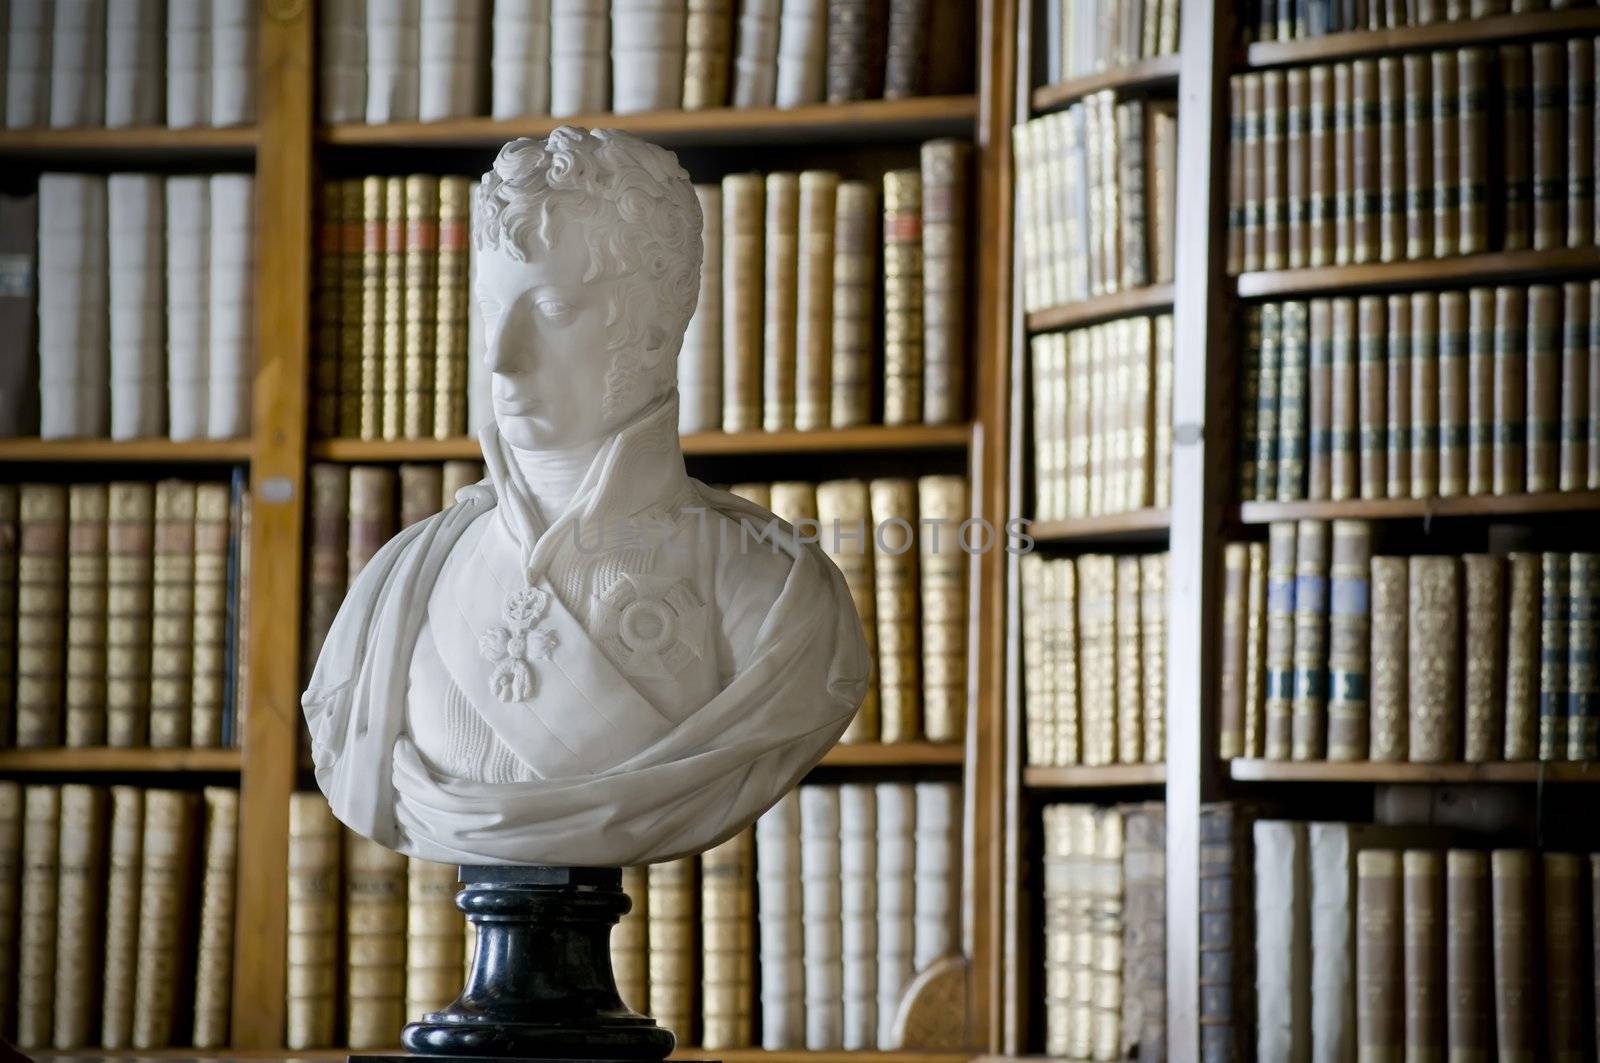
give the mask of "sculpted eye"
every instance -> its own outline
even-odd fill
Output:
[[[537,305],[542,316],[556,323],[564,323],[570,319],[574,312],[572,306],[559,300],[547,299],[540,301]]]

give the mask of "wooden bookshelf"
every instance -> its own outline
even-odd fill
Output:
[[[1024,787],[1034,790],[1111,789],[1125,787],[1163,787],[1167,780],[1166,765],[1159,764],[1144,764],[1092,766],[1025,767],[1022,776]]]
[[[838,744],[829,751],[822,761],[824,767],[860,767],[885,768],[962,765],[965,758],[965,746],[959,743],[907,742],[903,743],[872,743]]]
[[[260,132],[254,127],[206,128],[129,127],[123,128],[0,129],[0,159],[50,163],[92,163],[158,161],[167,166],[176,159],[188,162],[237,162],[251,159],[257,147]]]
[[[1600,762],[1506,762],[1460,763],[1307,762],[1236,759],[1229,762],[1229,775],[1236,781],[1261,782],[1400,784],[1543,783],[1600,783]]]
[[[239,773],[244,760],[239,749],[187,748],[63,748],[0,749],[0,773],[129,774],[206,773]]]
[[[1171,311],[1174,301],[1174,287],[1170,285],[1157,285],[1121,291],[1027,313],[1025,327],[1028,333],[1050,332],[1081,327],[1116,318],[1140,314],[1150,314]]]
[[[234,464],[250,461],[254,444],[251,439],[179,441],[160,439],[118,441],[106,439],[48,440],[35,438],[0,439],[0,462],[55,464],[71,463],[82,464]]]
[[[1512,283],[1543,283],[1570,277],[1600,273],[1600,248],[1590,247],[1535,251],[1500,252],[1424,260],[1250,272],[1237,276],[1237,295],[1246,299],[1348,294],[1356,292],[1419,288],[1430,289],[1455,286]]]
[[[1087,542],[1118,539],[1161,540],[1170,529],[1170,511],[1165,507],[1140,509],[1127,512],[1059,521],[1040,521],[1032,524],[1027,532],[1037,541],[1043,543]]]
[[[972,134],[979,108],[976,96],[963,95],[811,105],[792,108],[717,108],[694,111],[662,111],[628,115],[607,113],[551,118],[496,119],[485,117],[376,125],[346,124],[320,127],[315,135],[319,144],[335,148],[429,148],[494,149],[517,137],[541,137],[562,125],[614,128],[630,132],[670,147],[709,146],[736,147],[818,143],[850,144],[887,140],[913,140],[945,135]]]
[[[1374,31],[1344,32],[1300,40],[1250,43],[1245,53],[1244,64],[1252,68],[1276,67],[1356,58],[1436,48],[1506,43],[1600,31],[1600,9],[1588,8],[1533,12]]]
[[[1178,54],[1153,57],[1132,65],[1065,80],[1034,89],[1031,98],[1034,114],[1042,114],[1061,109],[1087,96],[1107,89],[1122,94],[1176,88],[1180,61]]]
[[[1316,519],[1354,519],[1375,520],[1457,518],[1526,517],[1546,514],[1570,514],[1600,511],[1600,491],[1583,491],[1419,499],[1359,499],[1335,501],[1322,500],[1245,502],[1240,505],[1240,522],[1244,524],[1263,524],[1283,520]]]

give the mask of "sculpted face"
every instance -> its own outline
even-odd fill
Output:
[[[638,389],[633,401],[613,402],[607,411],[605,398],[615,353],[609,349],[614,326],[607,326],[608,307],[617,281],[609,277],[583,282],[588,257],[580,229],[568,225],[552,249],[537,248],[525,261],[517,261],[500,249],[481,251],[476,289],[484,324],[486,362],[490,372],[493,411],[501,434],[513,447],[528,450],[562,449],[592,442],[626,422],[653,398],[648,389]]]

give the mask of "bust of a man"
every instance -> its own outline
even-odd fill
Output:
[[[460,492],[450,508],[401,532],[364,567],[338,613],[303,699],[319,784],[343,823],[388,847],[425,859],[464,864],[634,865],[696,853],[740,832],[802,777],[840,736],[862,701],[870,666],[862,629],[843,579],[823,553],[764,510],[687,477],[677,437],[676,357],[697,297],[702,254],[700,209],[687,175],[670,152],[619,132],[560,128],[544,139],[507,143],[476,191],[473,228],[495,420],[480,435],[489,478]]]

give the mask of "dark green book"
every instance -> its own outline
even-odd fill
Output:
[[[1241,425],[1239,483],[1241,500],[1256,500],[1259,438],[1258,431],[1261,360],[1261,323],[1262,309],[1260,305],[1252,305],[1245,308],[1242,359],[1241,395],[1239,404]]]
[[[1546,552],[1541,555],[1541,622],[1539,688],[1539,759],[1548,761],[1566,759],[1568,755],[1568,657],[1571,568],[1569,555],[1558,552]]]

